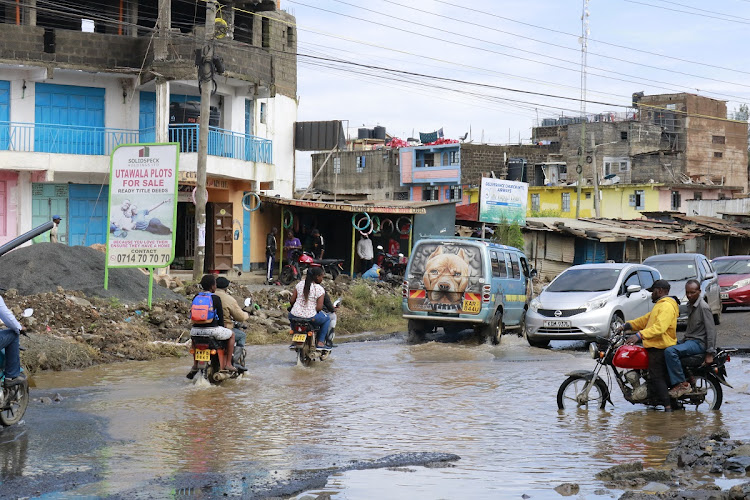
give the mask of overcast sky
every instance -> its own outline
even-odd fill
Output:
[[[296,16],[298,27],[298,69],[299,121],[348,119],[351,135],[356,137],[357,128],[383,125],[389,134],[405,139],[442,128],[447,138],[457,138],[469,132],[472,142],[503,144],[529,140],[537,119],[581,114],[581,44],[583,0],[282,0],[282,8]],[[750,0],[589,0],[586,112],[624,111],[634,92],[643,91],[647,94],[691,92],[727,101],[730,112],[750,100],[750,68],[747,44],[750,25]],[[298,152],[298,183],[303,186],[309,182],[309,156]]]

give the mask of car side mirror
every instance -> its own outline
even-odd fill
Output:
[[[629,285],[626,290],[626,294],[629,296],[634,293],[638,292],[641,290],[641,286],[639,285]]]
[[[532,268],[529,273],[529,277],[531,278],[535,278],[538,274],[537,270],[533,268]]]

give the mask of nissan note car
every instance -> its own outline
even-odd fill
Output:
[[[561,273],[531,301],[526,317],[526,339],[532,347],[546,347],[551,340],[593,340],[599,337],[609,337],[612,327],[648,313],[652,309],[651,293],[646,290],[661,276],[655,268],[639,264],[619,263],[574,265]]]

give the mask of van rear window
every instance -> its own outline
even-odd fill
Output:
[[[479,247],[460,243],[449,243],[428,242],[417,245],[410,258],[409,283],[410,288],[438,289],[458,293],[462,293],[467,290],[475,290],[480,288],[479,280],[483,272],[483,256]]]

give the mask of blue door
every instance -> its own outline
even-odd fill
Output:
[[[106,243],[107,227],[108,185],[69,184],[69,244],[87,246],[97,243]]]
[[[155,132],[156,122],[156,100],[154,92],[140,92],[140,103],[139,118],[140,140],[141,143],[151,143],[155,142],[156,136]]]
[[[105,90],[101,88],[85,87],[40,83],[36,83],[35,120],[35,151],[42,152],[72,154],[101,155],[105,154],[104,143],[104,127],[105,123],[104,110]]]
[[[4,150],[8,149],[9,141],[9,135],[10,127],[8,122],[10,117],[9,113],[10,109],[10,81],[0,81],[0,150]]]

